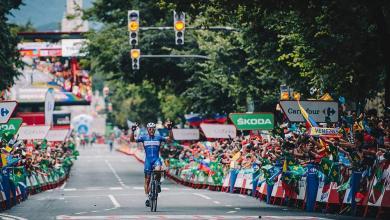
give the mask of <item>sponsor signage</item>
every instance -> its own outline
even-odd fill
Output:
[[[0,138],[3,133],[7,132],[13,135],[15,135],[18,131],[23,121],[22,118],[11,118],[8,122],[7,124],[0,124]]]
[[[234,123],[238,130],[272,130],[274,127],[274,115],[271,113],[230,113],[229,116],[233,123]]]
[[[216,124],[209,124],[203,123],[199,125],[207,138],[235,138],[236,136],[236,128],[234,125]]]
[[[45,138],[50,128],[50,126],[45,126],[24,126],[20,127],[18,134],[19,135],[18,139],[23,140],[40,140]]]
[[[66,125],[70,125],[71,121],[71,114],[69,113],[58,113],[54,112],[53,117],[53,125],[61,126]]]
[[[0,102],[0,124],[3,124],[8,122],[15,109],[16,109],[17,103],[16,101],[2,101],[4,102]]]
[[[86,43],[86,40],[84,39],[63,39],[61,40],[62,52],[62,56],[65,57],[81,56],[85,56],[85,53],[80,52]]]
[[[322,135],[331,136],[339,136],[339,128],[329,128],[315,127],[311,127],[310,131],[310,135],[315,136],[324,136]]]
[[[337,122],[339,114],[338,111],[338,103],[330,101],[300,101],[302,106],[313,119],[317,122],[326,122],[327,117],[330,122]],[[280,105],[283,111],[291,122],[306,122],[301,112],[297,101],[280,101]]]
[[[199,135],[199,129],[172,129],[174,139],[177,140],[199,140],[200,133]]]
[[[65,141],[65,139],[69,136],[70,132],[70,129],[53,129],[49,130],[45,138],[48,140],[46,141]]]
[[[51,126],[53,122],[53,114],[55,105],[55,101],[54,90],[51,88],[49,88],[46,93],[45,98],[45,125],[47,125]]]

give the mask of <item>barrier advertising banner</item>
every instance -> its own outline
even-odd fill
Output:
[[[70,129],[53,129],[49,130],[45,138],[48,140],[46,141],[65,141],[65,139],[69,136],[70,132]]]
[[[236,136],[236,128],[234,125],[214,124],[208,124],[202,123],[200,126],[202,130],[207,138],[235,138]]]
[[[274,115],[271,113],[230,113],[229,116],[233,123],[234,123],[238,130],[272,130],[274,127]]]
[[[199,130],[197,129],[172,129],[173,135],[175,140],[199,140]]]
[[[19,135],[18,139],[23,140],[40,140],[45,138],[50,128],[50,126],[22,126],[19,130],[18,135]]]

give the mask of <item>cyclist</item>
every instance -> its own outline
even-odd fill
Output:
[[[162,170],[162,163],[160,159],[160,148],[161,142],[165,142],[173,140],[172,127],[172,123],[168,121],[166,125],[169,131],[169,137],[165,138],[164,137],[155,135],[156,125],[151,122],[147,124],[147,130],[148,134],[144,135],[140,135],[136,140],[134,137],[134,133],[137,128],[137,125],[133,125],[131,129],[133,131],[130,135],[130,141],[132,142],[136,141],[137,142],[142,142],[144,146],[145,154],[145,160],[144,167],[145,179],[144,186],[146,197],[145,205],[148,207],[150,206],[149,199],[149,186],[150,182],[151,174],[153,170]],[[162,186],[158,185],[157,191],[161,193],[161,187]],[[159,174],[157,177],[158,181],[160,181],[161,176]]]

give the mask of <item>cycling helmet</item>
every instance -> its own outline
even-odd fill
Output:
[[[147,128],[156,128],[156,124],[151,122],[150,121],[147,125]]]

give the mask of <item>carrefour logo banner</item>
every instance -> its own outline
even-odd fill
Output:
[[[274,115],[271,113],[231,113],[229,116],[233,123],[234,123],[238,130],[272,130],[274,127]]]

